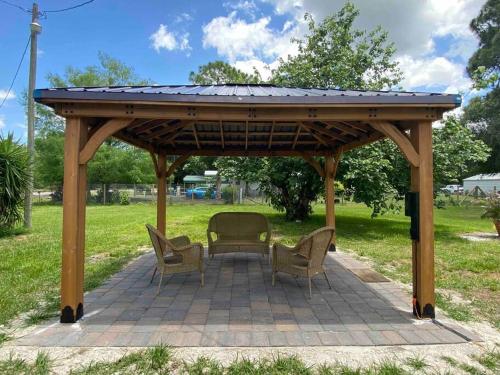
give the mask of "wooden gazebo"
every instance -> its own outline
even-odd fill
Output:
[[[166,229],[166,178],[192,155],[221,156],[292,156],[305,158],[325,180],[326,224],[334,227],[334,181],[336,169],[342,153],[386,137],[395,142],[410,164],[411,172],[411,188],[416,206],[413,215],[413,244],[412,248],[414,313],[423,317],[434,317],[434,266],[432,122],[441,119],[443,112],[460,106],[460,97],[454,95],[405,92],[288,88],[265,85],[230,85],[196,86],[159,86],[38,89],[34,93],[35,100],[51,107],[66,120],[64,162],[62,265],[61,294],[61,322],[74,322],[83,316],[83,299],[86,179],[87,164],[104,141],[111,136],[151,152],[158,180],[157,227],[164,234]],[[167,156],[177,156],[174,162],[167,167]],[[324,168],[316,157],[325,157]]]

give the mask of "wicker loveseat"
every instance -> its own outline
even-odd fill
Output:
[[[243,252],[258,253],[264,255],[269,255],[269,250],[271,234],[271,227],[266,217],[262,214],[249,212],[222,212],[214,215],[210,219],[207,232],[208,242],[208,254],[213,257],[216,254],[239,252]]]

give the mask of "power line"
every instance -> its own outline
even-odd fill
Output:
[[[30,13],[32,12],[28,9],[21,6],[17,4],[15,4],[5,0],[0,0],[1,3],[8,5],[12,7],[14,7],[28,13]]]
[[[95,1],[96,0],[89,0],[82,3],[66,8],[54,10],[45,10],[41,12],[43,13],[57,13],[72,10],[86,5],[91,3]]]
[[[31,34],[28,38],[28,40],[20,60],[18,65],[14,76],[12,80],[9,88],[7,92],[0,105],[0,109],[1,109],[9,96],[15,81],[17,77],[27,51],[31,38]]]

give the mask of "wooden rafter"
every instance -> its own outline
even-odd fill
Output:
[[[219,121],[220,134],[221,144],[222,149],[224,149],[224,135],[223,122],[221,121]]]
[[[113,137],[114,137],[120,140],[129,144],[146,150],[150,152],[156,152],[156,147],[152,144],[148,142],[140,140],[133,136],[131,136],[127,133],[122,130],[122,131],[114,134]]]
[[[319,142],[325,146],[328,146],[328,141],[323,138],[323,137],[317,134],[309,128],[304,126],[304,129]]]
[[[402,152],[405,157],[410,163],[413,167],[418,167],[420,161],[418,152],[416,151],[409,138],[404,132],[391,123],[384,121],[373,121],[369,123],[374,129],[388,137],[395,142]]]
[[[160,145],[166,144],[168,143],[172,143],[174,139],[181,135],[183,130],[184,130],[188,127],[192,126],[194,123],[194,121],[184,121],[182,122],[174,125],[169,128],[173,128],[175,129],[170,129],[168,133],[167,132],[168,136],[164,138],[161,138]]]
[[[159,177],[160,177],[160,171],[159,169],[157,155],[153,152],[149,151],[152,160],[156,176]]]
[[[336,122],[334,123],[325,121],[326,127],[328,129],[335,128],[340,130],[344,133],[348,134],[355,137],[359,137],[363,135],[364,134],[360,132],[350,126],[343,124],[345,123],[340,122]]]
[[[293,141],[292,148],[293,149],[295,149],[298,139],[299,138],[302,127],[302,125],[301,123],[297,123],[297,128],[295,136]]]
[[[308,122],[303,122],[303,126],[310,129],[327,136],[335,140],[338,140],[342,142],[347,143],[349,140],[346,138],[333,132],[332,131],[314,123]]]
[[[196,124],[197,123],[193,123],[192,125],[193,133],[196,144],[197,149],[199,149],[201,148],[197,133]]]
[[[248,129],[249,125],[247,120],[245,123],[245,150],[249,149],[248,148]]]
[[[269,137],[268,144],[268,149],[271,149],[272,145],[273,138],[273,134],[275,125],[275,121],[272,121],[272,123]]]

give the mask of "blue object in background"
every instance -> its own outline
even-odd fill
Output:
[[[186,198],[193,198],[193,194],[194,195],[194,199],[204,199],[206,195],[206,193],[209,188],[207,187],[197,187],[193,189],[187,189],[186,192]],[[214,189],[213,192],[212,190],[210,196],[211,200],[216,198],[216,193]]]

